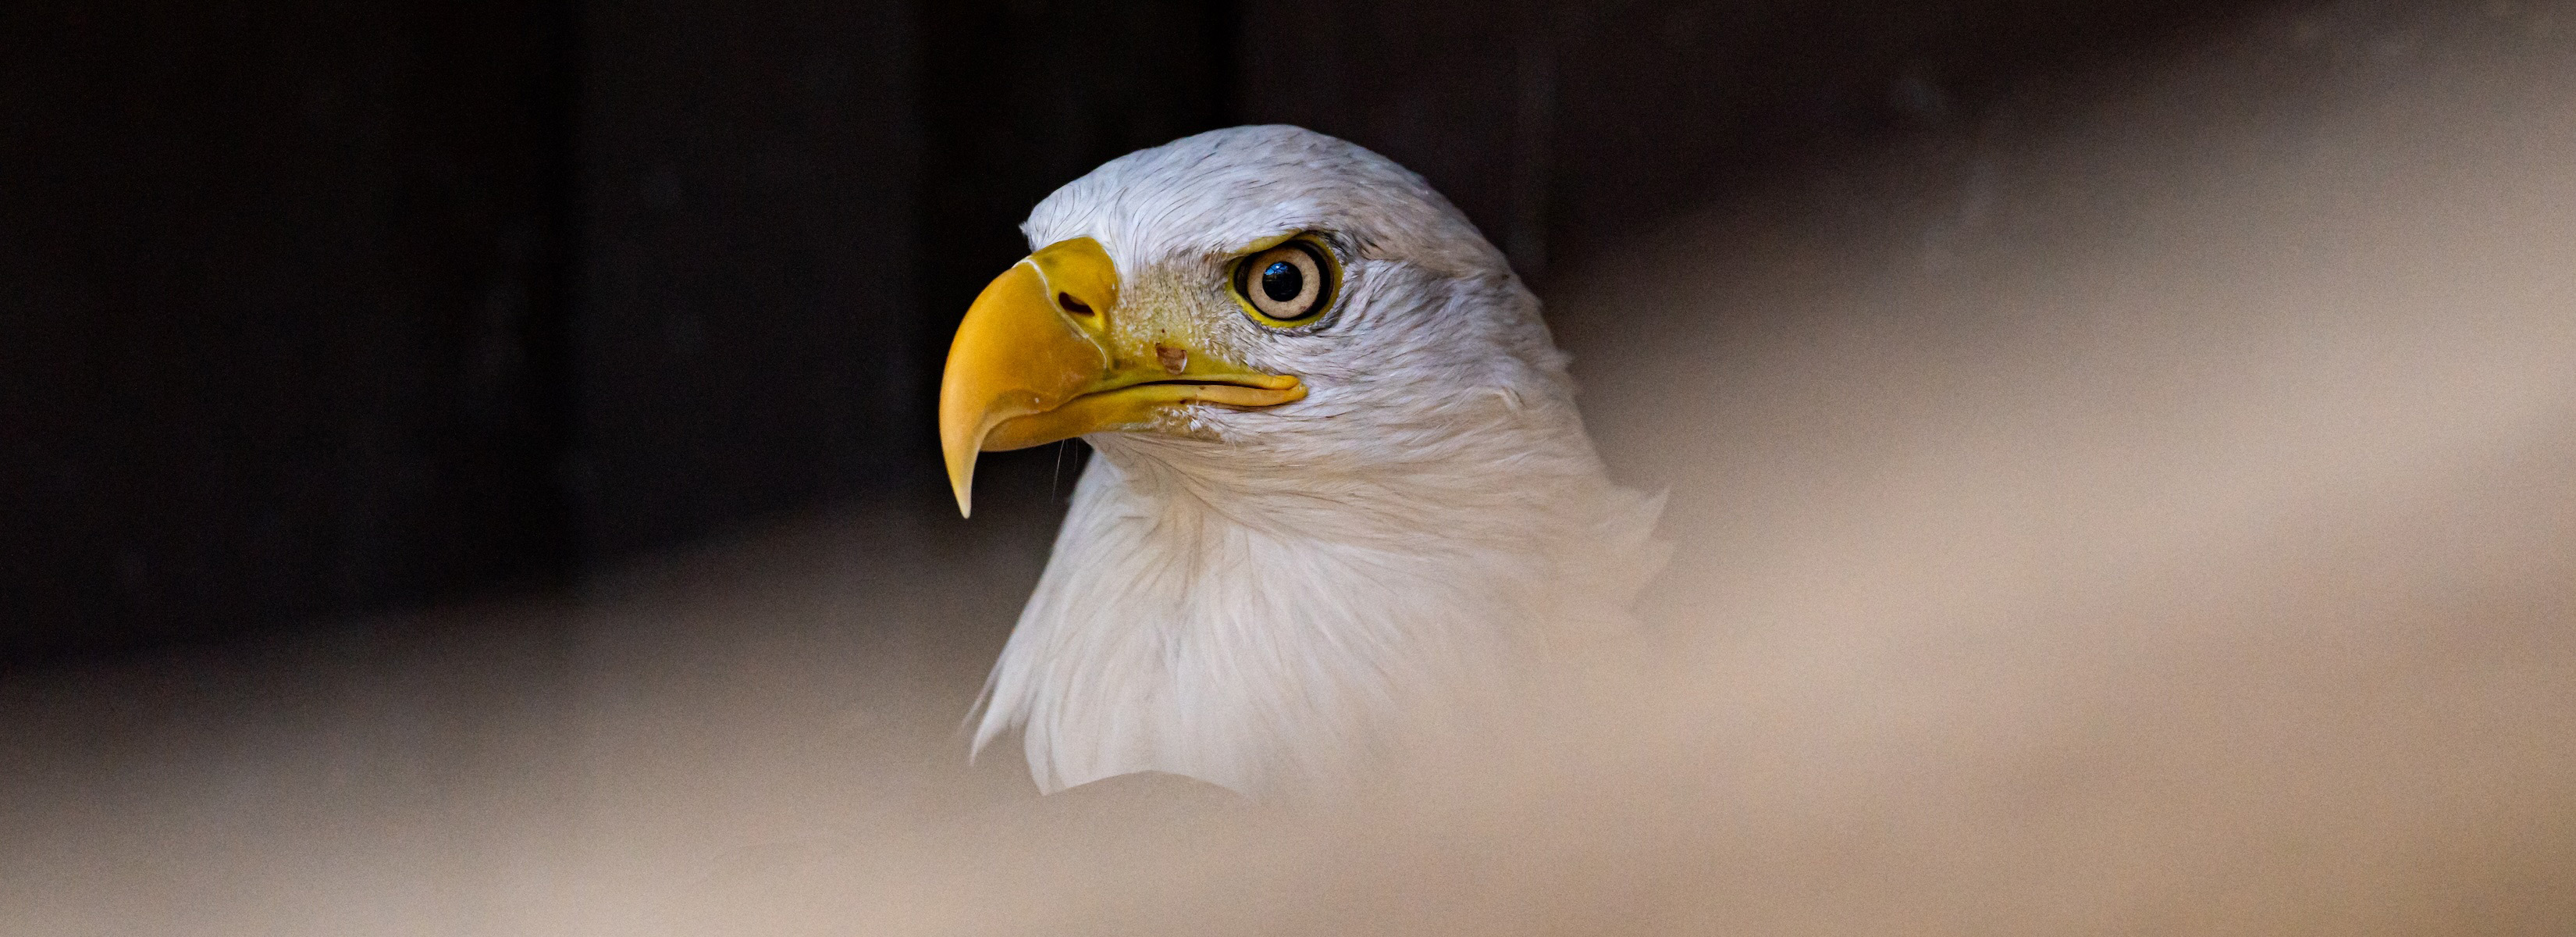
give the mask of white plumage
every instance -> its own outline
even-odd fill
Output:
[[[1048,792],[1123,773],[1164,770],[1262,797],[1343,778],[1410,725],[1593,633],[1627,627],[1627,604],[1664,558],[1651,534],[1660,501],[1610,483],[1577,413],[1564,355],[1553,345],[1534,298],[1475,227],[1417,176],[1367,149],[1298,128],[1266,125],[1209,132],[1118,158],[1040,202],[1023,228],[1033,248],[1088,236],[1116,262],[1120,322],[1184,323],[1197,347],[1306,384],[1304,400],[1256,410],[1184,403],[1151,431],[1087,433],[1098,453],[1079,483],[1050,561],[990,677],[975,749],[1019,728],[1036,783]],[[1227,271],[1249,245],[1303,233],[1329,245],[1343,267],[1342,292],[1321,321],[1288,330],[1257,323],[1226,294]]]

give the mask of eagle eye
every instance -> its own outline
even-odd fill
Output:
[[[1238,260],[1231,275],[1232,293],[1257,323],[1283,329],[1317,322],[1331,306],[1338,283],[1338,271],[1328,251],[1308,237],[1295,238]]]

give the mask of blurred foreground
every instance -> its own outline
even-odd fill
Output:
[[[1651,630],[1459,751],[1428,752],[1377,796],[1312,814],[1147,802],[1087,815],[1044,809],[1011,752],[969,767],[958,725],[1041,563],[1057,506],[1031,494],[962,523],[939,502],[858,513],[633,569],[568,601],[373,622],[329,635],[13,677],[0,685],[0,931],[11,934],[1262,933],[2568,933],[2576,918],[2576,11],[2502,2],[2450,17],[2281,14],[2176,56],[2047,93],[1956,152],[1868,154],[1571,269],[1550,299],[1605,451],[1628,480],[1670,488],[1675,565],[1648,599]]]

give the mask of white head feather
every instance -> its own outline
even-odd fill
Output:
[[[1661,501],[1610,484],[1581,424],[1568,375],[1531,294],[1466,218],[1414,174],[1367,149],[1291,126],[1214,130],[1115,159],[1043,200],[1023,227],[1033,248],[1086,235],[1102,244],[1120,272],[1120,308],[1156,306],[1205,330],[1195,339],[1251,368],[1301,377],[1310,392],[1301,402],[1248,412],[1196,404],[1170,433],[1098,433],[1085,437],[1099,452],[1079,483],[1049,564],[991,675],[975,749],[1018,727],[1036,783],[1047,792],[1129,772],[1164,770],[1262,796],[1344,775],[1399,724],[1506,676],[1510,663],[1561,645],[1563,636],[1624,627],[1633,595],[1664,559],[1650,533]],[[1302,231],[1321,237],[1340,258],[1345,276],[1336,308],[1314,325],[1279,330],[1251,321],[1225,292],[1228,267],[1248,245]]]

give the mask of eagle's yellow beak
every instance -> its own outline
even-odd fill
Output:
[[[962,515],[971,513],[971,481],[979,452],[1023,448],[1093,432],[1150,428],[1159,417],[1190,401],[1253,409],[1301,400],[1307,393],[1297,377],[1259,373],[1205,353],[1184,331],[1118,321],[1119,276],[1109,255],[1091,238],[1076,238],[1043,247],[995,279],[974,301],[958,328],[946,363],[938,406],[943,454]]]

